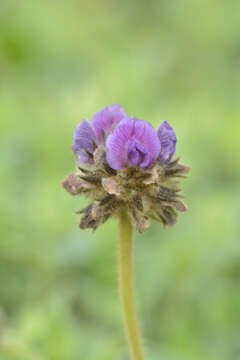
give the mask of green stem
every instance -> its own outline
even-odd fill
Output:
[[[138,326],[136,311],[135,306],[133,290],[132,261],[133,237],[133,231],[131,223],[128,215],[126,211],[122,210],[120,214],[120,228],[119,245],[118,262],[119,284],[119,288],[124,322],[127,338],[129,345],[132,360],[144,360],[144,356],[140,332]]]

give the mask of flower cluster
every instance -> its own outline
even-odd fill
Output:
[[[175,153],[177,138],[174,130],[165,120],[161,123],[157,132],[148,122],[134,118],[129,118],[122,108],[118,105],[112,105],[101,110],[94,115],[90,124],[87,120],[83,120],[77,127],[74,133],[74,138],[72,149],[75,156],[78,169],[77,173],[69,175],[63,182],[63,187],[72,195],[82,194],[91,199],[91,203],[85,208],[77,212],[82,214],[80,225],[81,229],[90,228],[95,229],[113,215],[117,215],[120,209],[125,207],[131,218],[132,224],[142,233],[149,225],[150,218],[161,222],[165,225],[174,225],[179,211],[186,211],[187,207],[182,200],[181,190],[179,186],[179,178],[185,177],[191,167],[180,163],[179,159],[172,160]]]

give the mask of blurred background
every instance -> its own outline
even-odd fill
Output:
[[[148,360],[240,360],[240,220],[240,164],[239,160],[240,114],[240,2],[228,0],[196,1],[189,0],[117,1],[44,0],[37,2],[30,0],[9,0],[0,2],[0,287],[0,360],[129,360],[122,324],[117,285],[116,257],[117,251],[117,221],[111,220],[94,233],[78,230],[78,217],[73,213],[86,203],[83,199],[69,196],[61,187],[61,180],[75,169],[71,148],[73,129],[84,118],[90,119],[95,112],[108,105],[120,103],[129,115],[145,119],[157,127],[162,120],[167,120],[174,126],[178,137],[177,154],[192,167],[189,178],[182,183],[190,211],[180,216],[177,226],[165,230],[155,222],[143,236],[136,233],[134,267],[138,309]]]

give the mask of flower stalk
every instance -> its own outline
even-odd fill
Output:
[[[77,172],[69,175],[62,183],[63,187],[72,195],[83,195],[90,200],[88,205],[76,213],[81,215],[79,227],[82,229],[90,228],[94,231],[112,217],[120,216],[119,256],[118,255],[119,287],[124,323],[132,360],[144,360],[143,346],[137,320],[133,290],[132,260],[133,242],[133,227],[142,234],[150,225],[150,219],[161,222],[164,227],[175,225],[180,212],[186,212],[188,208],[183,201],[183,195],[181,190],[180,181],[190,171],[190,166],[181,163],[179,158],[174,158],[177,140],[175,131],[167,121],[162,121],[157,131],[147,122],[127,115],[120,105],[112,105],[102,109],[93,116],[91,123],[84,119],[77,127],[74,133],[72,148],[76,160]]]
[[[119,287],[120,296],[123,316],[126,334],[128,342],[132,360],[144,360],[144,356],[142,343],[140,331],[138,325],[137,317],[134,298],[133,285],[132,259],[133,245],[133,228],[129,216],[124,208],[120,213],[120,231],[119,238],[118,261]]]

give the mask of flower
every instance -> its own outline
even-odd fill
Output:
[[[121,120],[127,117],[126,113],[124,111],[121,107],[120,105],[112,105],[104,108],[100,111],[95,114],[92,119],[92,125],[95,131],[97,139],[99,142],[104,141],[105,138]]]
[[[161,145],[161,150],[160,157],[159,161],[162,162],[169,163],[173,156],[175,152],[177,139],[176,136],[174,129],[165,121],[163,121],[160,125],[158,131],[158,135]]]
[[[164,225],[173,226],[176,222],[178,213],[187,210],[187,206],[183,203],[179,180],[188,173],[190,167],[181,163],[178,158],[174,160],[177,138],[174,130],[166,121],[162,122],[157,132],[148,122],[134,118],[128,118],[123,109],[118,105],[112,105],[101,110],[94,115],[91,122],[84,120],[78,125],[74,133],[74,138],[72,149],[75,155],[78,169],[77,173],[69,175],[62,183],[63,187],[72,195],[78,195],[82,194],[91,199],[90,205],[78,212],[81,216],[80,229],[90,228],[94,230],[114,215],[118,214],[121,209],[125,208],[129,215],[132,223],[139,232],[143,232],[150,224],[149,219],[160,221]]]
[[[92,124],[88,123],[88,121],[84,119],[76,128],[74,134],[74,139],[72,149],[75,154],[78,163],[93,163],[93,155],[94,151],[99,143],[103,142],[105,137],[110,133],[119,121],[127,116],[126,114],[120,106],[121,105],[112,105],[105,108],[95,114],[92,119]]]
[[[107,139],[106,145],[107,151],[107,161],[111,168],[118,170],[131,166],[139,166],[147,168],[156,160],[159,154],[161,146],[155,129],[148,123],[145,121],[131,118],[129,119],[125,119],[118,124],[111,135]]]
[[[92,156],[94,155],[92,155],[97,145],[96,144],[96,135],[91,126],[88,122],[87,120],[83,120],[77,127],[74,133],[74,139],[72,147],[73,152],[76,154],[77,162],[80,163],[93,163]]]

